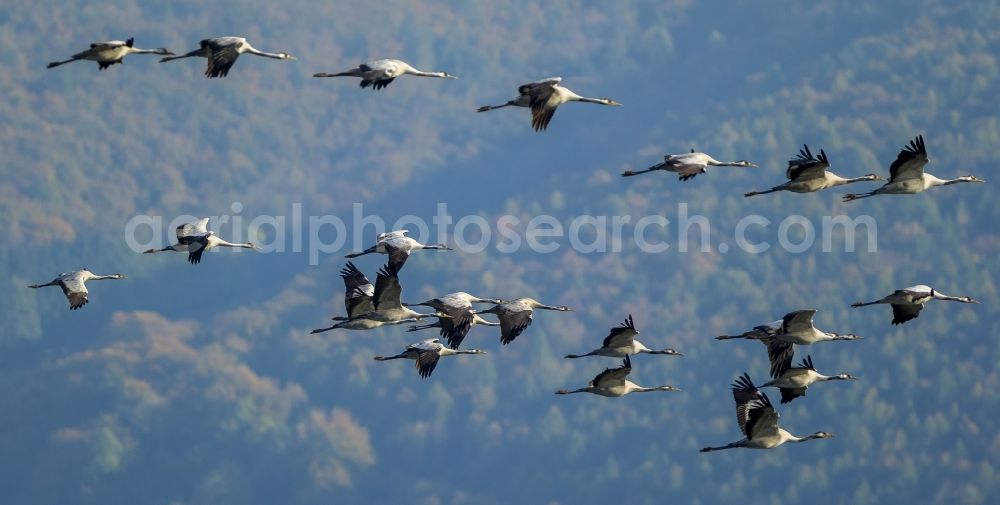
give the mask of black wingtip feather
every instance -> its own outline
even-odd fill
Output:
[[[379,271],[379,275],[382,275],[388,277],[398,277],[398,269],[390,262],[381,267]]]
[[[359,269],[350,261],[348,261],[345,266],[341,269],[340,274],[342,278],[347,278],[352,276],[357,273],[361,273]]]
[[[800,367],[812,370],[815,370],[812,359],[811,360],[811,355],[807,355],[802,361],[800,365]]]
[[[756,388],[752,382],[749,373],[745,372],[740,376],[733,382],[731,386],[733,390],[740,389],[751,390],[755,390]]]

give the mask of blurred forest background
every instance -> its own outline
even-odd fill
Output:
[[[423,504],[632,503],[992,503],[1000,493],[1000,315],[997,279],[1000,238],[995,152],[1000,135],[1000,4],[993,1],[784,2],[472,2],[40,1],[1,6],[0,209],[6,226],[0,258],[6,289],[0,290],[0,486],[6,503],[418,503]],[[494,329],[474,328],[464,346],[487,349],[488,356],[445,359],[428,381],[418,379],[410,363],[372,361],[426,335],[394,330],[308,334],[342,312],[342,250],[311,266],[306,254],[221,251],[192,267],[180,253],[143,256],[125,247],[124,228],[131,216],[230,215],[237,201],[244,217],[287,214],[299,202],[305,214],[332,214],[349,221],[354,202],[389,222],[409,213],[429,220],[442,202],[455,217],[551,214],[566,223],[582,214],[675,217],[680,202],[712,220],[713,252],[645,254],[628,241],[621,253],[578,253],[564,243],[555,253],[418,253],[401,272],[405,299],[414,301],[457,290],[503,299],[524,296],[577,308],[573,314],[542,313],[516,342],[501,349]],[[743,370],[762,383],[767,375],[766,352],[758,342],[713,340],[811,306],[820,328],[868,337],[807,348],[821,372],[857,374],[857,382],[823,384],[781,410],[783,426],[800,435],[827,429],[838,438],[766,451],[696,452],[739,439],[728,385]],[[922,132],[927,140],[930,172],[947,179],[972,172],[990,182],[840,204],[841,189],[812,195],[782,193],[746,199],[742,193],[782,183],[786,160],[804,144],[825,149],[839,175],[883,174],[907,140]],[[754,212],[773,221],[754,238],[776,242],[777,224],[787,216],[871,215],[878,224],[877,252],[844,252],[838,237],[833,252],[714,252],[741,218]],[[155,56],[133,56],[101,73],[91,61],[45,69],[97,40],[135,38],[136,45],[188,52],[204,37],[243,35],[258,49],[292,53],[295,63],[243,56],[227,79],[207,80],[202,59],[159,65]],[[555,397],[557,388],[581,386],[615,359],[563,360],[563,354],[590,350],[629,313],[649,346],[678,348],[685,358],[638,356],[632,378],[643,385],[673,384],[685,391],[610,399],[586,395]],[[517,84],[553,75],[582,95],[615,98],[621,109],[576,103],[559,109],[546,133],[533,133],[525,109],[475,114],[478,105],[502,103],[516,95]],[[888,308],[851,309],[848,304],[921,282],[984,304],[933,303],[916,321],[893,328]],[[313,72],[342,70],[378,57],[399,57],[422,69],[447,70],[460,80],[401,78],[380,93],[359,89],[356,79],[312,79]],[[684,184],[668,173],[623,180],[617,175],[694,147],[724,159],[753,159],[759,169],[720,168]],[[23,287],[83,266],[97,273],[125,272],[129,280],[91,285],[92,302],[72,313],[57,289],[33,291]],[[384,256],[357,260],[372,279]],[[242,231],[219,225],[223,237]]]

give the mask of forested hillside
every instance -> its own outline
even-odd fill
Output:
[[[424,503],[428,504],[587,503],[992,503],[1000,493],[1000,292],[1000,227],[993,154],[1000,138],[1000,6],[993,2],[932,0],[913,2],[544,2],[139,2],[33,2],[1,7],[0,203],[6,229],[0,260],[7,288],[0,291],[0,490],[8,503]],[[430,379],[419,379],[410,362],[373,362],[433,333],[407,333],[404,327],[309,334],[344,312],[341,270],[346,253],[372,243],[376,229],[352,227],[356,211],[391,224],[412,215],[430,225],[429,243],[446,242],[460,250],[415,252],[400,274],[405,302],[457,291],[506,299],[527,296],[577,312],[536,312],[533,325],[508,346],[500,346],[495,329],[474,327],[463,345],[489,354],[444,359]],[[697,452],[739,439],[729,384],[745,370],[760,384],[769,372],[766,348],[752,341],[716,341],[801,308],[816,308],[819,329],[865,336],[861,341],[822,343],[796,351],[827,374],[850,372],[860,380],[817,385],[789,405],[768,388],[784,427],[801,436],[825,429],[837,437],[763,451]],[[841,195],[879,187],[864,182],[816,194],[742,195],[783,183],[787,160],[805,144],[829,154],[833,170],[846,177],[887,173],[901,146],[920,133],[927,140],[928,172],[947,179],[972,173],[988,181],[841,203]],[[201,57],[160,64],[156,55],[134,55],[102,72],[93,61],[44,68],[100,40],[135,38],[136,46],[190,52],[203,37],[243,35],[258,49],[291,53],[296,62],[242,55],[226,79],[206,79]],[[649,347],[674,347],[685,356],[635,356],[632,379],[644,385],[672,384],[684,391],[613,398],[552,393],[581,386],[618,359],[561,357],[590,350],[630,313]],[[588,252],[557,236],[554,252],[503,249],[497,220],[513,215],[519,235],[540,214],[566,227],[580,216],[631,217],[619,246]],[[181,216],[229,216],[212,225],[223,236],[255,240],[265,251],[212,251],[196,266],[177,253],[143,255],[129,247],[126,226],[137,215],[163,218],[161,232],[134,237],[162,248],[175,239],[168,223]],[[613,98],[624,105],[564,104],[545,133],[531,131],[529,111],[514,107],[476,114],[476,107],[514,99],[519,84],[551,76],[585,96]],[[401,77],[384,90],[361,89],[356,78],[314,79],[312,73],[340,71],[383,56],[401,58],[422,69],[448,71],[459,80]],[[915,283],[975,298],[979,305],[932,301],[915,321],[893,327],[889,307],[850,308]],[[693,148],[726,160],[752,159],[760,168],[719,167],[684,183],[671,173],[618,177]],[[126,273],[128,280],[91,283],[91,303],[71,312],[58,288],[25,289],[84,266],[97,273]],[[482,217],[494,233],[481,252],[455,246],[479,240],[475,226],[439,237],[431,221],[443,204],[452,218]],[[797,215],[815,227],[817,242],[799,253],[780,246],[779,224]],[[822,247],[823,218],[871,218],[875,235],[859,234],[851,252],[842,228]],[[344,245],[311,261],[310,248],[337,239],[333,226],[311,235],[308,217],[336,217],[347,224]],[[664,252],[645,252],[631,238],[643,216],[665,216],[669,225],[647,227],[645,237],[671,246]],[[736,246],[735,229],[751,214],[770,224],[748,228],[747,239],[772,246],[758,255]],[[707,219],[709,243],[691,226],[682,251],[684,215]],[[369,255],[354,261],[372,280],[386,257]],[[261,215],[287,219],[284,230],[249,224]],[[801,225],[786,233],[793,244],[805,238]],[[602,237],[585,226],[583,243]]]

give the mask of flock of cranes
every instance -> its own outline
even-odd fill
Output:
[[[412,359],[420,377],[430,377],[442,357],[466,354],[487,354],[481,349],[459,349],[474,326],[499,327],[499,340],[503,346],[510,344],[532,324],[535,310],[572,312],[571,307],[547,305],[531,298],[502,299],[455,292],[417,303],[403,303],[399,274],[411,254],[421,250],[451,250],[446,244],[422,244],[406,235],[406,229],[381,233],[372,247],[346,256],[350,259],[374,253],[386,255],[389,261],[378,270],[374,285],[354,263],[348,260],[340,273],[345,286],[345,315],[332,317],[333,325],[313,330],[312,334],[336,330],[368,331],[382,326],[421,322],[432,317],[436,322],[409,325],[408,332],[437,328],[441,338],[426,339],[409,345],[400,354],[374,357],[376,361]],[[795,348],[830,341],[860,340],[861,336],[822,331],[813,325],[814,308],[789,312],[781,320],[757,326],[741,335],[724,335],[715,338],[757,340],[766,345],[771,379],[759,388],[778,388],[783,405],[805,395],[809,387],[820,382],[857,379],[847,372],[828,376],[817,371],[810,354],[793,367]],[[164,48],[138,49],[132,39],[94,43],[65,61],[51,62],[48,69],[80,60],[97,62],[100,71],[122,62],[129,54],[158,54],[162,63],[190,57],[207,58],[206,78],[225,78],[242,53],[286,61],[297,59],[287,53],[258,51],[244,37],[220,37],[201,40],[197,49],[178,56]],[[638,354],[684,356],[672,348],[652,349],[636,339],[639,333],[630,314],[621,325],[612,328],[599,347],[583,354],[568,354],[567,359],[595,356],[623,359],[621,366],[608,368],[593,378],[586,387],[572,390],[560,389],[555,394],[590,393],[607,397],[620,397],[634,392],[681,391],[673,386],[643,387],[627,379],[632,371],[632,357]],[[703,448],[702,453],[733,448],[771,449],[786,443],[834,437],[824,430],[805,437],[796,437],[778,425],[779,413],[746,372],[731,384],[742,439],[724,446]],[[923,136],[919,135],[901,151],[891,166],[888,182],[871,192],[844,195],[844,202],[885,194],[914,194],[933,187],[965,182],[985,182],[972,174],[945,181],[923,171],[928,159]],[[558,106],[574,101],[612,106],[622,105],[613,99],[584,97],[561,85],[560,76],[520,85],[517,96],[503,104],[481,106],[478,113],[506,107],[523,107],[531,109],[531,126],[536,132],[546,130]],[[822,148],[817,155],[806,145],[787,163],[786,182],[766,190],[746,192],[746,197],[783,191],[809,193],[848,184],[885,179],[874,173],[847,179],[831,172],[828,155]],[[361,88],[383,89],[403,75],[457,79],[444,71],[421,71],[399,59],[379,59],[338,73],[315,73],[314,77],[359,77]],[[200,264],[204,252],[219,247],[258,249],[253,243],[231,243],[216,236],[206,218],[176,228],[177,243],[160,249],[148,249],[145,254],[167,251],[186,252],[190,263]],[[892,308],[894,326],[916,318],[926,302],[936,299],[978,304],[968,296],[946,296],[925,284],[901,289],[876,301],[854,303],[853,307],[888,303]],[[748,160],[719,161],[706,153],[665,154],[663,161],[643,170],[622,172],[623,178],[656,171],[673,172],[684,182],[706,172],[709,167],[758,167]],[[27,287],[60,286],[73,311],[88,303],[87,280],[126,279],[125,274],[96,275],[84,269],[62,274],[47,284],[34,284]],[[429,308],[422,313],[414,308]]]
[[[241,54],[250,54],[274,59],[290,61],[297,59],[286,52],[268,52],[257,50],[244,37],[227,36],[200,40],[198,48],[182,55],[177,55],[164,48],[149,50],[136,49],[132,47],[133,38],[126,41],[93,42],[88,50],[75,54],[70,60],[50,63],[49,68],[79,60],[96,61],[102,70],[113,64],[121,63],[127,54],[161,54],[161,63],[192,57],[207,58],[205,76],[209,78],[225,78]],[[519,96],[502,105],[480,107],[477,111],[482,112],[508,106],[529,107],[531,111],[531,126],[536,131],[542,131],[547,128],[556,110],[560,105],[571,102],[593,103],[611,106],[623,105],[613,99],[584,97],[561,85],[561,77],[554,77],[521,85],[518,90]],[[384,89],[397,78],[406,75],[452,79],[458,78],[444,71],[422,71],[400,59],[379,59],[342,72],[332,73],[323,72],[312,74],[316,78],[339,77],[359,77],[361,88]]]
[[[913,139],[900,153],[890,167],[890,178],[885,185],[868,193],[844,195],[843,201],[847,202],[882,194],[915,194],[933,187],[966,182],[982,183],[986,181],[973,175],[965,175],[947,181],[924,172],[924,167],[929,162],[922,134]],[[798,193],[811,193],[838,186],[859,182],[886,180],[882,177],[873,173],[854,178],[844,178],[828,170],[830,165],[826,152],[821,149],[818,156],[813,154],[808,145],[804,145],[799,154],[789,160],[786,172],[787,182],[767,190],[746,192],[746,197],[783,191]],[[664,161],[643,170],[622,172],[623,178],[656,171],[666,171],[678,174],[679,180],[687,181],[702,173],[706,173],[709,166],[758,167],[755,163],[745,160],[727,162],[715,160],[711,155],[693,151],[689,153],[664,155]]]
[[[811,354],[807,355],[796,368],[792,366],[795,347],[830,341],[845,340],[861,340],[862,336],[821,331],[814,326],[813,319],[817,309],[804,309],[788,313],[781,320],[759,325],[740,335],[724,335],[715,337],[720,340],[733,339],[758,340],[767,347],[771,380],[760,387],[777,387],[781,394],[781,404],[787,403],[805,395],[808,387],[818,382],[857,379],[853,374],[845,373],[829,376],[819,373],[814,366]],[[806,437],[795,437],[777,425],[778,415],[767,396],[754,385],[749,375],[745,373],[732,384],[740,430],[746,438],[720,447],[705,447],[702,452],[734,448],[770,449],[788,442],[797,442],[832,437],[832,433],[822,432]],[[891,295],[870,303],[854,303],[852,307],[884,303],[891,304],[894,312],[893,324],[900,324],[915,318],[926,301],[937,299],[974,303],[979,303],[968,296],[953,297],[941,294],[929,287],[921,285],[896,291]]]

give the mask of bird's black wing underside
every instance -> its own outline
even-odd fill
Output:
[[[546,130],[556,110],[555,108],[548,108],[544,106],[532,107],[532,126],[536,132]]]
[[[805,395],[806,388],[779,388],[781,395],[781,399],[780,403],[784,404],[793,401],[794,399]]]
[[[212,52],[209,58],[205,74],[208,78],[217,78],[226,77],[237,59],[239,54],[235,46],[229,46],[219,51]]]
[[[441,320],[442,325],[441,335],[447,339],[449,347],[456,350],[461,344],[471,329],[473,318],[473,314],[470,310],[465,313],[457,316],[453,315],[449,318]]]
[[[198,264],[201,262],[202,256],[206,248],[202,246],[195,249],[189,249],[189,253],[188,260],[191,264]]]
[[[768,355],[770,363],[770,371],[772,378],[777,379],[792,366],[792,361],[794,357],[794,349],[793,344],[775,340],[768,344]]]
[[[386,242],[385,248],[389,257],[389,262],[395,271],[400,271],[409,257],[410,253],[408,250],[401,249],[394,247],[390,244]]]
[[[416,366],[418,369],[418,374],[423,378],[428,378],[434,370],[439,360],[439,355],[435,352],[423,351],[418,354],[416,362]]]
[[[904,305],[896,304],[891,304],[893,315],[892,325],[898,325],[919,317],[918,316],[924,305],[916,304],[908,304]]]
[[[373,90],[378,90],[386,87],[396,78],[390,78],[386,79],[363,79],[360,84],[361,87],[364,88],[371,86]]]
[[[686,181],[691,179],[702,173],[706,173],[706,169],[701,167],[690,167],[692,168],[682,169],[677,171],[679,180]]]

